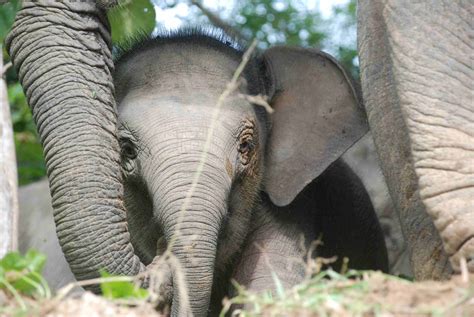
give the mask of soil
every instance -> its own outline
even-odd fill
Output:
[[[362,315],[367,316],[431,316],[474,316],[474,275],[466,276],[455,276],[451,280],[442,282],[428,281],[415,283],[396,278],[390,278],[378,273],[373,273],[365,279],[369,285],[369,291],[363,298],[364,304],[374,308],[368,313]],[[150,304],[141,303],[137,306],[131,307],[123,306],[86,291],[80,298],[67,298],[60,301],[54,300],[44,300],[39,302],[24,298],[30,308],[25,316],[72,317],[119,316],[165,316],[156,312]],[[327,316],[354,316],[354,309],[348,309],[333,303],[329,303],[323,309]],[[264,312],[263,316],[318,316],[315,312],[301,310],[285,313],[277,312],[270,307]],[[18,308],[17,301],[0,290],[0,307]],[[4,317],[16,316],[7,312],[0,315]]]
[[[367,302],[379,305],[389,313],[383,316],[430,316],[439,314],[442,316],[474,316],[474,276],[470,277],[467,282],[462,280],[461,276],[456,276],[449,281],[443,282],[428,281],[415,283],[407,281],[383,278],[382,275],[375,274],[371,279],[371,291],[367,297]]]

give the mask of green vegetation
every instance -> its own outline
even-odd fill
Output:
[[[232,305],[245,305],[245,310],[240,311],[239,316],[363,316],[367,315],[382,316],[455,316],[471,316],[474,311],[474,283],[456,277],[450,281],[417,283],[379,272],[350,270],[345,273],[338,273],[332,270],[318,271],[321,266],[318,261],[325,264],[327,260],[317,259],[306,264],[306,271],[315,270],[303,282],[286,290],[277,275],[273,273],[273,280],[276,291],[273,295],[268,292],[259,293],[251,292],[236,284],[237,294],[234,298],[224,300],[224,308],[220,316],[224,316]],[[51,294],[48,285],[40,273],[47,259],[43,254],[30,250],[23,256],[16,252],[8,253],[0,262],[0,316],[42,316],[64,306],[74,310],[64,309],[70,313],[87,304],[87,311],[101,313],[106,305],[109,312],[125,313],[129,310],[136,313],[131,316],[143,315],[143,311],[133,310],[148,305],[147,316],[156,316],[152,306],[157,304],[151,293],[135,285],[133,277],[113,276],[103,271],[100,278],[71,284],[59,290],[57,294]],[[106,300],[90,294],[79,299],[67,299],[66,295],[74,285],[99,285]]]
[[[258,294],[249,292],[237,285],[238,295],[227,302],[227,308],[232,304],[245,304],[250,306],[251,308],[245,311],[242,316],[258,316],[264,313],[271,315],[277,314],[286,315],[290,315],[299,313],[312,313],[321,316],[325,316],[331,309],[344,311],[348,311],[355,315],[362,315],[365,313],[372,313],[380,311],[378,305],[373,306],[365,300],[365,298],[370,289],[369,283],[364,278],[364,274],[369,274],[361,271],[350,271],[345,274],[340,274],[331,270],[321,272],[306,280],[302,283],[289,290],[285,290],[282,288],[278,278],[274,278],[276,285],[278,284],[276,297],[269,292]],[[225,310],[220,315],[224,316]]]
[[[107,280],[107,278],[115,277],[105,271],[101,271],[101,276],[106,279],[100,285],[103,296],[109,299],[139,299],[146,300],[149,296],[149,292],[145,289],[141,288],[136,285],[131,281],[115,281],[112,279]]]
[[[276,295],[272,296],[269,292],[259,294],[248,291],[237,285],[238,296],[226,301],[226,305],[220,316],[224,316],[231,305],[245,305],[245,309],[238,314],[242,317],[265,316],[428,316],[471,316],[474,311],[474,283],[436,282],[415,283],[411,281],[379,272],[371,271],[357,271],[351,270],[344,274],[330,270],[326,270],[316,274],[288,290],[283,289],[280,282],[274,278],[277,289]]]
[[[0,316],[29,316],[33,314],[41,315],[40,310],[41,305],[50,301],[56,303],[62,300],[66,294],[60,291],[54,298],[46,281],[41,274],[43,268],[46,261],[46,256],[34,250],[29,250],[25,255],[21,255],[17,252],[11,252],[5,255],[0,261]],[[99,284],[104,297],[111,300],[146,300],[149,296],[148,291],[137,286],[133,281],[133,277],[114,276],[104,271],[101,274],[102,278],[98,279],[97,284]],[[6,305],[2,301],[2,290],[8,300],[10,298],[12,303]],[[66,293],[73,288],[69,286],[65,286]]]
[[[262,47],[267,47],[278,44],[283,44],[295,46],[314,47],[321,47],[321,43],[327,36],[322,29],[322,19],[317,11],[311,10],[304,10],[293,1],[287,0],[283,1],[261,0],[240,1],[236,8],[236,18],[233,19],[235,28],[239,29],[242,34],[248,38],[255,38],[260,42]]]
[[[108,18],[111,25],[112,35],[112,40],[114,44],[121,44],[125,42],[130,38],[138,34],[151,34],[155,26],[155,10],[152,2],[148,0],[135,0],[133,1],[122,1],[121,5],[113,9],[108,12]]]
[[[19,292],[31,296],[50,297],[51,293],[47,284],[40,274],[47,258],[42,254],[34,250],[30,250],[23,257],[17,252],[8,253],[0,262],[0,285],[10,291],[16,296]]]
[[[49,299],[51,295],[50,289],[41,274],[41,272],[46,260],[45,256],[33,250],[29,250],[23,257],[17,252],[8,253],[0,261],[0,292],[3,289],[14,298],[16,304],[13,309],[7,305],[0,305],[0,315],[6,314],[11,315],[20,316],[24,313],[29,310],[27,303],[24,298],[25,295],[38,300],[43,299]]]
[[[329,18],[323,18],[316,9],[308,9],[303,2],[287,0],[247,0],[236,2],[229,19],[222,21],[238,34],[245,39],[258,39],[260,49],[276,45],[285,45],[317,48],[328,51],[339,59],[343,65],[356,79],[359,75],[355,35],[356,23],[356,0],[350,0],[345,6],[336,6],[333,11],[333,16]],[[212,8],[207,8],[213,14],[217,14]],[[200,12],[200,16],[207,16],[206,12]],[[340,37],[335,43],[334,36]]]

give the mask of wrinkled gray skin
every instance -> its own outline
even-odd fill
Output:
[[[268,120],[264,113],[234,92],[225,100],[215,125],[210,122],[218,99],[242,57],[223,45],[197,45],[194,41],[181,45],[163,45],[134,54],[119,65],[115,80],[120,119],[118,133],[111,75],[110,36],[104,24],[104,13],[91,2],[25,2],[6,41],[33,113],[44,148],[58,238],[72,271],[78,279],[96,277],[100,268],[116,274],[136,275],[147,270],[155,256],[160,254],[166,244],[180,263],[189,296],[189,308],[177,291],[179,277],[174,269],[170,272],[172,316],[207,315],[211,300],[219,302],[219,286],[214,280],[223,281],[227,275],[234,276],[243,284],[257,289],[270,284],[268,269],[261,260],[279,242],[274,268],[287,285],[302,279],[301,270],[288,271],[279,259],[293,255],[303,236],[306,243],[317,237],[321,231],[328,236],[323,254],[330,252],[348,256],[355,267],[386,269],[386,254],[378,224],[366,193],[357,177],[337,159],[367,131],[364,115],[346,75],[331,58],[316,51],[282,48],[266,51],[259,63],[250,66],[244,77],[248,81],[237,89],[243,93],[264,93],[270,96],[275,113]],[[206,148],[207,155],[200,177],[195,182],[195,172]],[[246,244],[246,239],[262,243],[265,248],[256,250],[253,243]],[[215,128],[208,143],[204,142],[211,126]],[[251,284],[267,278],[268,283]],[[180,212],[186,199],[185,212]],[[121,198],[125,186],[125,201]]]
[[[20,210],[18,227],[19,237],[19,243],[18,248],[21,253],[25,253],[30,249],[34,249],[39,251],[47,256],[47,260],[42,273],[50,288],[55,291],[71,282],[75,281],[74,277],[61,249],[56,234],[53,218],[53,211],[51,205],[51,200],[47,178],[19,188],[19,206]]]
[[[120,154],[116,131],[117,122],[112,80],[113,66],[110,49],[110,34],[104,12],[92,1],[85,2],[71,1],[22,1],[22,8],[17,14],[11,31],[6,40],[6,45],[17,71],[33,114],[44,149],[56,228],[60,244],[73,273],[80,280],[98,277],[100,268],[116,274],[136,275],[146,270],[145,266],[134,253],[127,227],[125,210],[123,204],[123,187],[121,179]]]
[[[60,247],[55,231],[50,193],[47,178],[19,188],[19,205],[20,209],[19,226],[19,250],[23,253],[32,248],[38,250],[47,255],[48,260],[43,271],[43,275],[51,289],[55,291],[69,283],[75,281],[74,277]],[[343,156],[344,161],[348,163],[361,179],[369,194],[374,206],[384,234],[389,258],[389,273],[396,275],[413,276],[408,257],[408,251],[400,228],[399,219],[394,209],[378,164],[377,155],[374,150],[372,136],[368,134],[347,151]]]
[[[372,1],[360,0],[358,8],[358,41],[363,94],[369,122],[389,190],[400,217],[402,229],[411,250],[411,262],[415,277],[419,279],[436,279],[448,277],[453,269],[459,272],[461,258],[466,258],[470,272],[474,270],[474,121],[472,83],[474,76],[472,61],[473,44],[472,37],[472,17],[474,13],[474,3],[470,1],[455,1],[445,0],[427,1],[394,0]]]
[[[360,180],[344,162],[336,160],[363,132],[364,121],[360,119],[357,99],[344,73],[330,57],[316,51],[285,48],[276,48],[265,52],[261,59],[251,61],[246,70],[244,84],[223,103],[217,121],[212,122],[217,102],[241,60],[240,54],[211,38],[194,34],[147,43],[118,61],[115,78],[120,125],[119,136],[122,148],[122,162],[125,178],[125,200],[132,243],[143,262],[148,264],[168,247],[180,259],[184,269],[192,312],[196,315],[204,315],[211,303],[212,314],[218,312],[221,300],[228,293],[230,277],[252,290],[272,289],[274,284],[268,267],[277,273],[285,286],[292,286],[304,278],[304,251],[321,233],[325,244],[319,251],[319,255],[349,257],[351,267],[387,270],[387,257],[382,234],[369,198]],[[262,107],[252,105],[237,94],[267,94],[272,90],[280,92],[270,94],[275,113],[269,116]],[[304,184],[296,192],[291,188],[271,187],[273,182],[286,177]],[[182,314],[176,291],[178,280],[174,271],[173,276],[174,292],[171,311]],[[208,155],[200,176],[193,186],[197,168],[203,155]],[[306,94],[326,94],[319,102],[300,94],[300,87],[306,90]],[[319,143],[326,144],[324,150],[334,154],[328,157],[326,152],[314,152]],[[306,152],[311,152],[313,166],[303,164]],[[325,113],[325,103],[338,114]],[[348,133],[349,143],[338,138]],[[305,79],[312,77],[321,89]],[[297,112],[292,119],[284,111]],[[289,138],[290,132],[291,128],[297,139]],[[212,132],[210,140],[206,147],[207,136]],[[176,238],[174,244],[170,246],[174,233]],[[278,160],[282,153],[288,158]],[[322,120],[332,126],[329,130]],[[298,118],[298,111],[305,114]],[[332,128],[338,124],[343,128]]]

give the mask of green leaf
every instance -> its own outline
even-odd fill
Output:
[[[14,132],[17,162],[17,168],[19,176],[19,184],[23,185],[39,179],[45,176],[46,172],[42,148],[37,135],[31,112],[29,108],[21,85],[17,81],[8,85],[8,95]]]
[[[24,258],[25,258],[27,265],[27,269],[32,272],[41,273],[42,269],[43,269],[46,262],[46,256],[43,254],[35,250],[28,250]]]
[[[14,21],[15,16],[21,5],[21,4],[20,0],[10,0],[9,2],[4,4],[0,5],[0,43],[4,43],[3,42],[11,27]]]
[[[120,2],[120,5],[108,12],[108,16],[112,32],[112,40],[114,44],[122,44],[127,42],[132,38],[138,35],[147,34],[147,35],[151,34],[156,24],[154,7],[152,2],[148,0],[128,0]]]
[[[27,131],[23,132],[16,132],[14,137],[15,141],[18,175],[19,173],[19,181],[20,185],[23,185],[39,179],[46,175],[46,168],[44,160],[42,147],[37,138],[36,134]]]
[[[8,252],[0,262],[0,267],[1,267],[6,271],[20,271],[26,268],[27,266],[26,260],[17,252]]]
[[[139,287],[132,282],[128,281],[109,281],[103,282],[100,286],[104,297],[111,299],[146,299],[149,295],[147,290]],[[101,276],[106,278],[115,276],[110,274],[105,271],[101,271]]]
[[[27,295],[39,295],[44,298],[49,293],[49,289],[40,274],[44,266],[46,260],[46,256],[34,250],[29,250],[25,256],[20,255],[18,252],[11,252],[6,254],[3,259],[0,260],[0,281],[2,281],[4,285],[8,283],[15,289]]]

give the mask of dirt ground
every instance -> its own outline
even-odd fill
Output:
[[[410,283],[393,280],[385,280],[374,277],[372,284],[373,290],[367,298],[367,301],[377,303],[387,307],[394,316],[404,316],[433,315],[438,312],[447,316],[474,316],[474,276],[471,276],[470,281],[464,282],[458,276],[450,281],[444,283],[431,281],[419,283]]]
[[[474,275],[466,276],[456,276],[449,281],[441,282],[430,281],[415,283],[400,279],[389,277],[380,273],[372,273],[362,280],[368,284],[368,290],[357,294],[351,293],[342,302],[328,301],[319,306],[319,314],[311,309],[299,309],[294,307],[282,310],[280,305],[268,305],[259,316],[322,316],[321,311],[327,316],[400,316],[474,316]],[[21,316],[74,317],[124,316],[165,316],[156,312],[150,304],[141,303],[133,307],[124,306],[87,292],[79,298],[66,298],[59,301],[55,298],[48,300],[36,301],[24,298],[29,310],[24,314],[15,314],[13,309],[18,309],[18,302],[11,296],[7,296],[5,292],[0,290],[0,306],[5,312],[0,313],[0,317]],[[357,283],[361,281],[345,281],[333,287],[348,288],[347,283]],[[254,316],[251,311],[247,316]]]
[[[474,316],[474,276],[470,276],[468,282],[462,282],[460,276],[446,282],[429,282],[413,283],[395,278],[391,279],[374,273],[366,279],[369,289],[354,301],[347,295],[349,303],[369,307],[370,312],[358,315],[367,316]],[[390,263],[390,273],[396,275],[402,274],[406,276],[412,276],[405,243],[398,220],[393,207],[377,161],[371,136],[369,134],[344,155],[344,159],[353,167],[364,183],[370,195],[385,234]],[[84,293],[81,298],[69,298],[60,301],[54,300],[35,301],[25,298],[28,308],[27,313],[16,315],[14,310],[19,308],[17,301],[0,288],[0,316],[73,316],[93,317],[98,316],[163,316],[155,311],[151,305],[143,303],[134,307],[128,307],[114,303],[91,293]],[[49,219],[51,230],[54,234],[54,225],[51,218],[49,191],[45,181],[41,188],[45,195],[35,195],[28,191],[23,194],[27,197],[45,197],[44,202],[34,201],[34,206],[22,206],[31,213],[40,215],[42,219]],[[320,316],[312,310],[293,309],[292,311],[282,311],[281,307],[271,305],[264,308],[263,316]],[[65,285],[73,279],[71,273],[69,279],[58,273],[57,259],[53,268],[48,268],[48,261],[44,273],[47,280],[54,290]],[[326,316],[354,316],[359,308],[350,309],[336,302],[327,302],[322,309]],[[42,242],[52,240],[59,251],[59,246],[53,233],[53,240],[35,236],[31,240]],[[39,209],[43,205],[47,206],[42,213],[38,211],[32,212],[34,208]],[[49,254],[43,245],[33,247]],[[31,222],[36,228],[39,220],[34,219]],[[27,244],[22,247],[27,250],[31,245]],[[62,277],[61,281],[53,280]],[[255,316],[250,313],[246,316]],[[64,261],[64,267],[68,267]],[[345,299],[341,302],[346,303]]]

